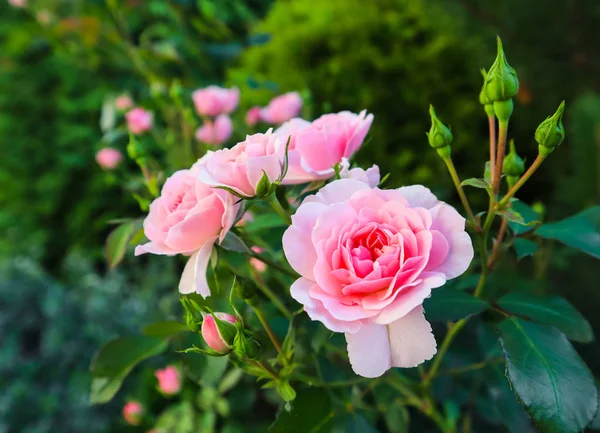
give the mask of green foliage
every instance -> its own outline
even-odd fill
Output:
[[[330,398],[326,390],[322,389],[306,389],[298,392],[297,397],[291,405],[291,409],[282,408],[279,413],[276,420],[269,428],[269,433],[325,433],[330,431],[331,426],[330,422],[334,414],[331,410],[331,403]]]
[[[485,301],[465,292],[454,289],[442,287],[438,289],[434,289],[430,298],[426,299],[423,305],[427,319],[433,321],[452,321],[459,320],[474,314],[479,314],[487,309],[491,306]]]

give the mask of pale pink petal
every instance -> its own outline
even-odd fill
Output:
[[[134,253],[135,257],[146,253],[161,255],[174,255],[178,253],[172,250],[165,245],[153,242],[148,242],[148,243],[141,245],[136,246]]]
[[[433,193],[429,189],[424,186],[420,185],[414,185],[398,188],[396,191],[400,192],[407,200],[411,207],[422,207],[428,209],[430,209],[439,203],[439,201]]]
[[[206,276],[208,264],[211,256],[214,243],[217,239],[216,237],[209,240],[202,246],[198,252],[195,267],[195,287],[196,293],[200,294],[204,298],[210,296],[210,289],[208,285]]]
[[[307,197],[303,202],[319,202],[325,204],[340,203],[348,200],[356,192],[362,190],[368,190],[371,188],[364,183],[353,179],[340,179],[332,182],[320,189],[318,193],[312,196]]]
[[[380,325],[372,323],[365,323],[358,332],[345,334],[350,362],[355,373],[361,376],[369,378],[373,378],[381,376],[392,366],[391,361],[391,350],[387,327],[384,325]]]
[[[179,283],[179,292],[183,294],[188,294],[196,292],[195,274],[197,257],[198,257],[198,250],[191,255],[186,264]]]
[[[430,325],[423,315],[423,309],[420,305],[403,317],[388,325],[392,364],[395,367],[408,368],[415,367],[432,358],[436,352],[436,342]]]

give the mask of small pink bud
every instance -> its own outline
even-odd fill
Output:
[[[223,114],[216,117],[215,121],[207,120],[205,122],[202,126],[197,129],[195,136],[198,141],[212,145],[221,145],[231,137],[233,130],[233,124],[229,116],[225,114]]]
[[[27,0],[8,0],[9,4],[16,8],[23,8],[27,6]]]
[[[261,273],[265,271],[266,269],[266,264],[258,259],[256,258],[251,258],[250,261],[251,266],[258,272]],[[264,250],[263,249],[257,246],[253,246],[251,249],[256,253],[260,253]]]
[[[231,351],[230,346],[231,342],[229,343],[225,341],[218,329],[214,317],[211,315],[205,315],[202,325],[202,335],[207,345],[216,352],[223,354],[229,353]],[[231,323],[236,323],[237,319],[232,315],[225,313],[218,312],[214,313],[216,317],[224,321],[227,321]]]
[[[122,160],[122,154],[118,150],[111,148],[103,148],[96,153],[96,161],[100,167],[106,170],[111,170],[117,167]]]
[[[160,391],[164,394],[169,395],[174,395],[178,393],[181,389],[181,381],[179,372],[176,367],[170,365],[163,369],[159,369],[155,371],[155,375],[158,380],[158,387]]]
[[[143,406],[137,401],[130,401],[126,403],[123,409],[123,416],[125,420],[128,424],[136,426],[140,424],[143,416],[144,410]]]
[[[303,100],[298,92],[290,92],[276,97],[271,100],[267,106],[260,111],[260,118],[264,121],[271,124],[281,124],[299,115],[302,108]]]
[[[257,106],[256,106],[249,109],[246,115],[246,124],[250,126],[254,126],[255,125],[260,121],[261,115],[261,108]]]
[[[151,129],[152,125],[152,113],[143,109],[143,108],[138,107],[133,109],[126,113],[125,117],[127,122],[127,126],[130,132],[137,135],[141,134]]]
[[[133,108],[134,103],[131,97],[127,95],[121,95],[116,98],[114,102],[115,108],[121,111],[129,110],[132,106]]]

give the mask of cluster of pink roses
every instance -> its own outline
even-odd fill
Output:
[[[222,240],[236,221],[239,209],[239,197],[252,197],[262,194],[261,187],[265,183],[297,184],[333,178],[337,165],[340,179],[335,180],[301,202],[283,238],[283,247],[287,260],[300,276],[291,288],[291,296],[302,304],[311,318],[320,321],[330,330],[345,333],[352,367],[357,374],[368,377],[377,377],[392,367],[413,367],[430,358],[436,353],[436,344],[429,324],[424,318],[422,304],[432,290],[464,272],[472,260],[473,250],[470,238],[465,231],[465,221],[454,208],[440,201],[424,186],[413,186],[390,190],[379,189],[380,174],[377,166],[364,170],[358,168],[350,169],[348,161],[360,148],[374,118],[364,111],[359,114],[345,112],[324,115],[312,122],[296,118],[289,120],[274,131],[252,135],[231,148],[209,152],[189,169],[178,171],[166,181],[161,196],[154,201],[144,222],[144,230],[149,242],[136,248],[136,255],[147,253],[190,256],[178,286],[181,293],[197,292],[206,298],[211,293],[206,278],[206,270],[214,245]],[[282,174],[288,140],[288,171]],[[209,105],[210,113],[216,113],[219,107]]]

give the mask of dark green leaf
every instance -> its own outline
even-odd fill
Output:
[[[542,433],[574,433],[582,431],[594,418],[598,404],[598,393],[591,373],[567,339],[561,332],[554,328],[512,317],[504,320],[497,326],[507,366],[507,375],[514,391]]]
[[[107,238],[105,248],[105,257],[110,268],[113,269],[121,262],[125,255],[130,239],[134,236],[141,226],[141,221],[135,220],[122,224],[112,231]]]
[[[287,224],[278,215],[270,213],[256,216],[252,222],[248,223],[246,227],[244,228],[246,232],[251,233],[273,228],[278,227],[283,227]]]
[[[363,413],[357,411],[349,415],[346,420],[346,424],[345,433],[378,433],[378,430],[372,426]],[[396,428],[392,431],[398,431]]]
[[[518,293],[510,293],[501,298],[496,302],[499,307],[509,313],[524,317],[534,321],[557,327],[570,339],[581,342],[591,342],[594,338],[593,332],[590,324],[568,301],[561,297],[557,296],[536,296]]]
[[[442,288],[433,290],[431,297],[425,300],[423,304],[425,315],[429,321],[452,321],[464,318],[471,315],[480,313],[490,307],[489,304],[485,301],[464,292],[448,288]]]
[[[471,186],[476,188],[485,189],[490,189],[491,187],[492,186],[483,179],[475,178],[470,178],[461,182],[462,187],[463,186]]]
[[[247,254],[251,254],[250,250],[238,236],[231,231],[229,231],[219,246],[224,249],[230,251]]]
[[[226,370],[228,365],[228,357],[216,357],[210,356],[206,358],[206,365],[205,370],[203,373],[201,381],[204,386],[211,386],[215,385],[219,382]]]
[[[539,220],[540,218],[539,214],[534,211],[531,207],[519,200],[515,200],[511,202],[511,208],[520,215],[523,221],[521,222],[516,222],[509,220],[508,225],[512,231],[516,235],[520,235],[532,230],[535,226],[535,222]]]
[[[538,251],[538,247],[537,243],[531,240],[523,238],[516,238],[514,242],[514,248],[516,253],[519,260],[525,257],[534,255]]]
[[[539,236],[544,238],[557,240],[571,247],[576,248],[596,258],[600,258],[600,206],[595,206],[575,215],[555,223],[545,224],[538,228],[535,233]]]
[[[184,324],[176,321],[158,321],[160,322],[155,322],[148,325],[143,328],[142,333],[145,335],[156,337],[169,337],[183,331],[190,331]]]
[[[162,353],[168,346],[168,340],[149,336],[133,336],[119,338],[108,343],[97,353],[91,363],[90,369],[93,377],[92,382],[90,399],[93,404],[109,402],[120,388],[122,382],[135,365],[145,359]]]
[[[497,215],[504,217],[510,223],[514,225],[520,225],[533,228],[534,225],[537,224],[537,221],[532,221],[526,222],[523,216],[514,209],[512,208],[507,208],[501,211],[497,211]]]
[[[269,427],[268,433],[330,433],[331,421],[334,415],[329,395],[327,391],[321,388],[310,388],[299,391],[296,398],[291,404],[291,410],[287,411],[284,406],[279,412],[277,417],[273,424]]]

